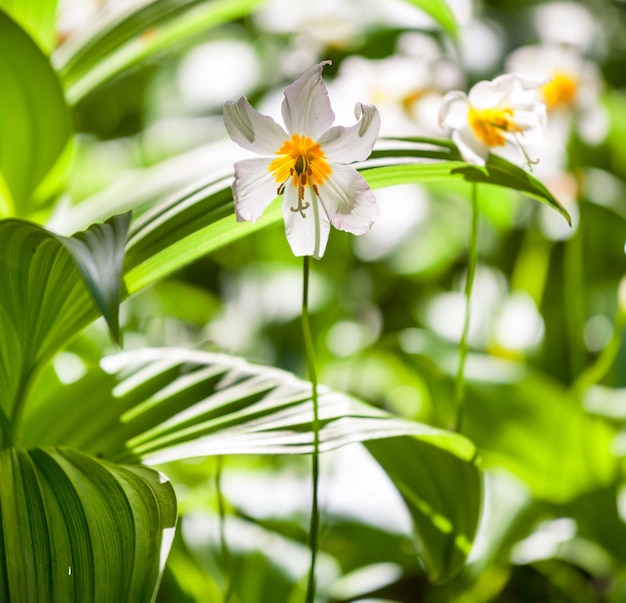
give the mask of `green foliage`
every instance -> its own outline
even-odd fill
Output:
[[[0,492],[1,542],[0,597],[20,603],[34,601],[48,602],[117,601],[129,599],[140,602],[152,601],[172,538],[176,519],[176,499],[171,485],[157,472],[143,467],[114,465],[69,449],[35,448],[29,450],[6,448],[0,452]]]
[[[26,216],[35,209],[32,196],[58,160],[70,137],[70,116],[59,82],[47,58],[28,35],[5,13],[0,10],[0,78],[3,82],[3,92],[0,96],[0,217],[15,215]]]
[[[300,379],[306,362],[289,293],[293,290],[278,198],[255,224],[235,221],[230,170],[221,170],[221,151],[198,146],[206,138],[221,141],[220,104],[190,109],[176,96],[181,57],[198,43],[239,42],[253,51],[264,71],[245,91],[254,100],[267,97],[295,71],[304,43],[339,66],[371,44],[401,49],[408,26],[353,19],[358,36],[332,40],[325,21],[280,32],[262,13],[268,0],[145,0],[121,4],[60,41],[56,29],[57,2],[49,0],[0,0],[0,553],[0,600],[18,602],[207,601],[291,603],[303,599],[308,549],[304,510],[283,508],[282,492],[268,512],[256,507],[263,486],[251,480],[242,493],[228,481],[231,474],[279,481],[285,471],[300,490],[314,443],[311,383]],[[623,95],[609,91],[605,99],[612,126],[606,141],[591,149],[574,127],[561,176],[574,178],[578,204],[560,202],[563,181],[539,178],[491,153],[484,167],[467,163],[450,140],[423,136],[381,139],[370,157],[355,167],[389,205],[399,201],[413,232],[396,223],[390,247],[372,253],[334,231],[326,257],[313,268],[311,313],[321,380],[319,402],[323,484],[319,592],[323,601],[371,600],[464,603],[520,599],[515,590],[553,602],[575,597],[583,603],[601,601],[596,584],[605,584],[609,603],[618,603],[623,587],[623,387],[623,246],[626,233]],[[462,310],[450,304],[442,321],[436,311],[459,298],[466,265],[469,190],[479,184],[480,229],[474,311],[481,318],[470,326],[466,395],[459,430],[455,380],[459,353],[449,328]],[[358,512],[379,498],[354,492],[349,511],[333,506],[332,461],[343,446],[363,446],[387,479],[394,501],[366,518]],[[82,109],[87,96],[100,111],[129,93],[146,128],[121,140],[97,141]],[[541,325],[539,343],[508,347],[499,331],[507,300],[529,299]],[[445,0],[409,0],[456,44],[462,28]],[[187,140],[159,139],[159,127],[181,113]],[[406,118],[415,99],[430,95],[433,78],[398,101]],[[206,458],[232,456],[219,486],[209,487],[214,467]],[[383,525],[388,511],[406,517],[409,527]],[[429,40],[448,53],[442,34],[429,32]],[[553,236],[544,209],[560,221]],[[296,57],[286,70],[281,56]],[[120,102],[118,121],[129,118]],[[95,191],[84,200],[75,190]],[[521,322],[516,336],[532,328]],[[467,563],[476,539],[482,543]]]

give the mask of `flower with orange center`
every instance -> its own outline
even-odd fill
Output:
[[[306,186],[311,186],[315,195],[319,196],[318,186],[323,184],[332,172],[331,168],[324,154],[321,150],[320,145],[308,137],[294,134],[290,140],[285,142],[277,152],[278,157],[270,163],[269,170],[273,173],[276,182],[280,184],[277,190],[278,195],[282,192],[290,179],[294,187],[298,188],[298,207],[289,209],[299,212],[305,218],[304,210],[310,206],[304,202],[304,190]]]
[[[532,77],[543,75],[549,80],[540,90],[550,118],[550,140],[561,139],[559,143],[564,148],[571,129],[575,128],[583,140],[590,144],[597,144],[605,137],[608,130],[608,116],[599,99],[602,88],[602,80],[597,66],[582,55],[580,51],[573,47],[554,44],[543,44],[521,47],[512,52],[506,60],[507,68],[511,71],[522,72]]]
[[[542,93],[548,112],[549,112],[559,107],[570,108],[574,106],[578,89],[578,82],[576,78],[570,74],[561,71],[557,71],[552,75],[552,79],[542,87]]]
[[[272,119],[257,112],[244,97],[225,103],[224,121],[231,139],[244,148],[260,154],[260,158],[242,160],[236,163],[233,196],[238,220],[256,221],[276,195],[283,194],[283,213],[288,241],[295,255],[320,258],[325,250],[331,226],[359,235],[367,232],[378,215],[378,208],[373,193],[361,175],[353,168],[345,164],[366,159],[371,152],[380,128],[380,119],[375,106],[357,103],[355,108],[356,124],[350,127],[332,126],[334,116],[321,74],[325,61],[311,68],[286,89],[281,111],[287,132]]]
[[[546,106],[536,99],[536,89],[546,81],[527,78],[518,74],[507,74],[490,81],[482,81],[473,86],[468,95],[460,91],[453,91],[446,94],[441,105],[439,118],[441,126],[452,130],[452,138],[465,161],[484,166],[491,149],[504,154],[511,148],[515,149],[518,157],[522,157],[529,168],[538,161],[531,159],[524,145],[534,142],[542,135],[546,124]]]

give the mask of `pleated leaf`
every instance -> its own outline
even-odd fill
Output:
[[[128,218],[124,216],[113,218],[77,236],[75,242],[55,235],[35,224],[15,219],[0,221],[0,331],[4,335],[0,339],[0,409],[4,415],[2,421],[5,427],[12,419],[18,400],[21,404],[33,376],[41,365],[65,343],[99,314],[98,306],[112,318],[111,329],[115,333],[121,273],[123,241]],[[101,274],[110,275],[101,281]]]
[[[309,454],[313,451],[311,385],[279,369],[251,365],[242,360],[225,355],[177,349],[149,349],[122,353],[105,359],[104,365],[110,374],[98,370],[55,394],[25,417],[21,437],[27,445],[68,445],[117,462],[142,462],[152,464],[199,456],[231,454]],[[433,580],[444,580],[459,570],[470,550],[479,516],[481,481],[473,444],[462,436],[411,421],[400,419],[354,398],[321,388],[319,399],[321,425],[320,448],[324,452],[350,443],[365,442],[399,489],[413,516],[425,566]]]
[[[120,73],[199,34],[204,34],[212,28],[245,15],[264,0],[139,0],[122,4],[103,14],[88,27],[83,28],[55,53],[54,59],[65,85],[67,97],[72,103],[76,103]]]
[[[0,97],[0,217],[15,215],[28,215],[32,209],[29,205],[33,193],[56,163],[69,140],[71,131],[69,113],[60,84],[47,58],[27,33],[0,8],[0,79],[2,83]]]
[[[119,326],[119,307],[123,294],[123,267],[126,241],[131,215],[127,213],[112,218],[102,224],[97,224],[71,237],[60,237],[61,241],[72,255],[87,286],[95,302],[106,321],[114,341],[121,345],[121,336]]]
[[[282,212],[278,203],[273,203],[256,223],[235,223],[230,178],[222,178],[185,189],[181,194],[170,196],[136,221],[131,229],[128,246],[126,284],[130,294],[165,276],[194,260],[229,243],[282,220]],[[372,188],[378,188],[409,183],[455,182],[461,180],[468,182],[502,186],[518,191],[552,207],[569,221],[569,215],[544,185],[529,173],[497,156],[491,156],[485,167],[474,166],[463,162],[455,146],[448,140],[422,138],[385,141],[359,169]]]
[[[0,600],[15,603],[93,603],[146,602],[153,601],[174,532],[176,517],[176,502],[173,488],[159,473],[144,467],[114,465],[68,449],[40,448],[29,450],[10,448],[0,450]]]

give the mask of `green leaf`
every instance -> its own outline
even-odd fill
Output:
[[[415,5],[435,20],[450,37],[455,41],[457,37],[457,24],[453,13],[445,0],[406,0],[411,4]]]
[[[107,358],[102,363],[113,376],[97,371],[69,387],[63,396],[52,395],[48,405],[41,405],[25,420],[21,436],[27,446],[46,444],[66,445],[119,462],[140,460],[152,464],[199,456],[227,454],[307,454],[312,451],[310,383],[279,369],[249,364],[240,358],[227,355],[173,348],[127,351]],[[355,442],[401,435],[414,435],[434,446],[446,449],[468,462],[472,460],[475,452],[473,445],[463,437],[411,421],[400,419],[346,395],[322,389],[320,394],[321,448],[327,450]],[[44,412],[59,419],[41,423]],[[86,421],[98,408],[98,420]]]
[[[28,391],[39,368],[70,339],[99,314],[94,298],[111,316],[113,329],[117,324],[117,309],[114,303],[119,302],[119,283],[114,280],[121,271],[121,244],[129,217],[121,216],[95,226],[87,233],[81,233],[74,242],[54,234],[34,224],[16,219],[0,221],[0,331],[3,335],[0,339],[0,407],[5,437],[9,423],[18,423]],[[99,274],[108,274],[107,279],[101,281]]]
[[[441,582],[450,578],[462,568],[472,547],[478,524],[482,499],[481,473],[476,463],[467,461],[443,449],[434,449],[415,437],[406,436],[381,440],[367,441],[366,447],[386,472],[400,492],[412,516],[419,542],[421,555],[430,579],[434,582]]]
[[[574,395],[555,379],[523,364],[478,354],[469,354],[466,366],[467,394],[463,416],[463,432],[477,447],[485,468],[504,468],[524,482],[535,499],[560,504],[592,490],[605,487],[614,482],[618,466],[613,449],[616,432],[607,421],[586,412]],[[442,382],[447,381],[449,392],[453,390],[458,361],[458,350],[453,346],[444,344],[423,332],[419,342],[424,377],[430,384],[432,390],[441,392]]]
[[[65,85],[67,97],[71,103],[76,103],[115,76],[133,66],[186,40],[195,35],[204,34],[212,28],[245,15],[264,0],[155,0],[147,2],[145,0],[127,5],[122,9],[111,11],[72,38],[55,53],[55,61]]]
[[[0,451],[0,600],[15,603],[48,602],[81,603],[88,601],[115,603],[123,601],[151,602],[155,593],[173,536],[176,519],[176,502],[173,488],[158,472],[142,467],[113,465],[71,450],[47,448],[28,450],[9,448]]]
[[[177,349],[148,349],[122,353],[105,359],[104,365],[111,374],[93,370],[84,379],[64,388],[62,395],[51,392],[47,402],[41,403],[25,417],[21,436],[26,445],[68,445],[117,462],[141,461],[152,464],[200,456],[230,454],[309,454],[313,450],[311,385],[284,371],[255,365],[225,355]],[[434,580],[444,580],[457,571],[470,551],[479,515],[481,482],[473,444],[461,436],[412,421],[400,419],[346,395],[320,388],[320,447],[323,452],[354,442],[368,442],[368,448],[397,485],[413,515],[426,567]]]
[[[177,195],[170,196],[139,219],[132,227],[127,254],[126,285],[130,294],[167,275],[198,258],[238,239],[282,220],[282,214],[279,204],[273,203],[256,223],[235,223],[229,177],[202,183]],[[496,156],[491,156],[485,167],[474,166],[463,162],[454,144],[446,140],[427,138],[386,140],[372,155],[371,159],[361,164],[361,172],[372,188],[380,188],[400,184],[446,182],[462,180],[500,186],[519,191],[551,206],[569,220],[568,214],[544,185],[522,169]]]
[[[38,44],[43,51],[49,54],[56,42],[55,35],[57,0],[0,0],[0,9],[3,10],[13,18]]]
[[[0,217],[12,215],[27,215],[33,210],[31,196],[55,165],[67,144],[71,133],[70,118],[61,87],[47,59],[29,36],[10,18],[0,10],[0,79],[2,86],[0,97]]]
[[[119,307],[123,294],[122,273],[126,241],[131,214],[127,213],[112,218],[103,224],[94,225],[87,230],[70,237],[60,237],[61,241],[72,255],[87,286],[100,311],[105,318],[114,341],[121,345],[121,337],[119,327]]]

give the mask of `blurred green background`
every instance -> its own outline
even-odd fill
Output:
[[[577,60],[576,98],[553,109],[544,142],[531,151],[542,160],[534,172],[573,215],[572,229],[556,212],[512,191],[489,186],[479,187],[479,254],[469,338],[467,402],[462,431],[479,447],[486,478],[483,520],[468,566],[448,584],[429,585],[417,559],[409,518],[383,472],[355,445],[322,456],[321,600],[334,602],[626,602],[626,494],[623,465],[626,443],[625,253],[626,229],[626,3],[620,0],[561,2],[449,0],[457,27],[453,36],[419,9],[422,3],[399,0],[271,0],[252,2],[216,27],[198,27],[213,0],[192,7],[178,25],[178,35],[148,28],[140,40],[163,47],[100,87],[69,87],[75,140],[66,195],[41,205],[35,217],[66,233],[83,226],[68,209],[80,204],[90,218],[125,209],[124,189],[148,207],[156,197],[198,178],[230,174],[233,161],[244,156],[227,137],[222,121],[223,101],[245,94],[259,111],[277,116],[283,88],[316,61],[332,59],[324,74],[339,124],[351,124],[354,102],[375,102],[381,111],[383,136],[446,136],[436,121],[440,99],[450,89],[466,90],[509,69],[511,53],[524,46],[557,48]],[[311,303],[320,382],[408,418],[448,429],[454,422],[454,378],[463,319],[470,216],[469,186],[462,184],[396,186],[376,191],[382,216],[362,238],[333,230],[324,259],[313,264]],[[307,573],[308,459],[226,457],[221,468],[229,555],[220,549],[215,459],[174,463],[164,470],[174,482],[180,504],[180,526],[159,596],[159,603],[221,601],[226,582],[232,581],[234,601],[276,603],[301,600],[293,587]],[[301,262],[290,254],[282,223],[254,233],[203,258],[126,301],[121,310],[126,347],[189,346],[221,351],[307,375],[300,333]],[[110,10],[129,10],[134,1],[60,0],[53,63],[63,69],[63,50]],[[101,323],[94,324],[55,361],[58,375],[69,383],[111,346]]]

